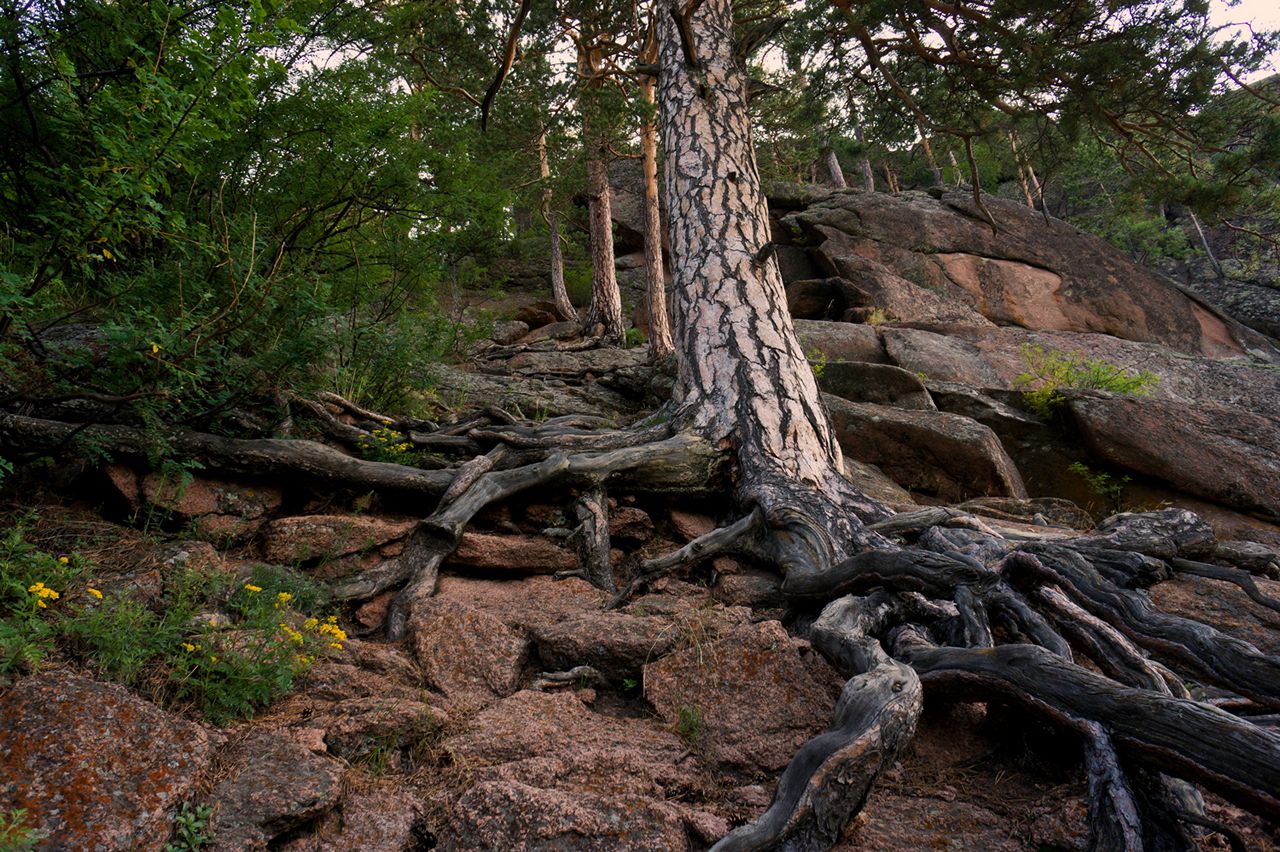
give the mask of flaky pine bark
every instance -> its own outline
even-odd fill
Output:
[[[666,293],[662,251],[661,227],[657,175],[657,124],[651,108],[641,127],[641,139],[644,185],[644,248],[648,306],[650,355],[655,361],[669,357],[674,350]],[[642,95],[649,108],[655,107],[655,85],[652,78],[647,78],[642,87]]]
[[[620,293],[616,279],[608,166],[608,148],[605,136],[599,127],[592,90],[600,86],[598,52],[580,41],[578,49],[578,72],[586,82],[586,90],[580,101],[583,117],[583,138],[586,160],[589,230],[592,273],[592,297],[587,311],[586,324],[589,331],[601,328],[604,339],[620,345],[625,338]]]
[[[739,467],[739,499],[763,508],[778,561],[786,572],[823,571],[867,538],[854,512],[880,513],[877,507],[857,493],[843,476],[841,453],[789,314],[781,273],[771,253],[767,210],[756,165],[747,109],[747,77],[735,53],[730,0],[705,0],[686,20],[679,4],[664,3],[657,13],[661,71],[659,80],[669,238],[673,263],[678,416],[698,434],[734,453]]]
[[[547,150],[547,136],[545,126],[539,136],[538,145],[540,173],[544,186],[542,196],[542,213],[548,225],[550,242],[550,275],[553,299],[556,311],[562,320],[577,319],[577,313],[569,299],[565,285],[563,257],[559,227],[558,215],[553,206],[553,193],[550,183],[550,168]]]

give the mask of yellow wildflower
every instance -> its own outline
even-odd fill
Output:
[[[69,563],[69,558],[66,556],[61,556],[57,559],[59,563],[64,565]]]
[[[261,592],[263,590],[262,587],[251,584],[246,584],[242,587],[247,591],[254,594]]]
[[[43,599],[57,600],[61,595],[55,590],[46,586],[43,582],[38,582],[28,587],[27,591],[37,597],[40,601],[41,608],[44,608]]]
[[[287,605],[293,598],[292,594],[285,592],[279,592],[276,597],[275,608],[279,609],[283,606]]]
[[[191,653],[200,650],[200,645],[184,642],[180,645],[186,652]]]
[[[158,353],[161,347],[158,343],[152,342],[151,345],[151,351],[153,355]]]
[[[39,599],[35,602],[37,603],[37,607],[42,609],[47,607],[46,603],[43,599]]]
[[[347,640],[347,634],[339,627],[331,623],[327,623],[319,626],[318,631],[319,633],[328,635],[339,642]]]
[[[319,623],[317,619],[312,617],[306,619],[303,623],[303,628],[306,630],[312,630],[316,629]]]
[[[89,595],[99,600],[103,599],[103,593],[99,590],[95,588],[89,587],[86,590]]]
[[[343,645],[339,642],[333,642],[329,643],[329,647],[333,649],[339,650],[343,650]]]

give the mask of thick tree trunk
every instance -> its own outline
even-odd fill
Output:
[[[544,185],[542,196],[542,212],[548,226],[550,242],[550,275],[553,299],[556,311],[562,320],[577,319],[577,313],[569,299],[565,285],[563,257],[559,227],[558,215],[553,206],[553,193],[550,183],[550,168],[547,150],[546,131],[544,127],[540,134],[538,144],[540,172]]]
[[[669,237],[673,263],[678,417],[713,444],[734,451],[740,470],[739,499],[760,506],[773,533],[769,539],[785,572],[823,571],[869,538],[854,512],[879,517],[885,510],[858,494],[843,476],[841,454],[802,347],[792,325],[780,271],[771,253],[767,209],[756,165],[747,109],[746,74],[735,54],[729,0],[705,0],[682,27],[680,6],[665,3],[659,15],[660,95]]]
[[[645,219],[644,240],[650,355],[654,361],[669,357],[674,351],[669,311],[667,303],[662,251],[661,227],[657,175],[657,129],[656,120],[651,111],[646,117],[641,129],[644,184],[644,209]],[[655,105],[655,85],[651,77],[642,85],[642,94],[646,103],[651,107]]]
[[[620,293],[616,277],[607,158],[608,154],[607,146],[591,114],[591,104],[584,104],[584,143],[586,150],[586,161],[591,263],[592,267],[592,298],[587,312],[586,325],[589,330],[602,327],[605,340],[621,345],[625,336]]]

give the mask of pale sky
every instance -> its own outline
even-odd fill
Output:
[[[1280,3],[1275,0],[1242,0],[1231,8],[1222,0],[1213,0],[1211,7],[1211,21],[1217,25],[1248,22],[1256,29],[1280,30]],[[1280,54],[1272,54],[1272,67],[1254,75],[1252,79],[1265,77],[1280,70]]]

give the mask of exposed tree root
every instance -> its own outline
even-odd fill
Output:
[[[917,630],[905,630],[898,633],[893,655],[910,663],[925,683],[964,688],[971,694],[1002,694],[1033,706],[1052,717],[1093,720],[1105,726],[1121,747],[1162,771],[1203,784],[1230,801],[1273,820],[1280,817],[1280,738],[1242,719],[1208,705],[1147,690],[1128,687],[1067,662],[1041,648],[1028,645],[1005,645],[990,649],[935,647]]]
[[[746,516],[727,526],[715,529],[696,538],[677,550],[666,555],[644,561],[627,587],[610,602],[607,609],[616,609],[626,604],[641,588],[672,571],[736,549],[742,546],[743,542],[753,537],[763,528],[763,514],[757,509]]]
[[[850,677],[836,706],[832,727],[803,745],[781,777],[772,805],[759,820],[736,829],[713,847],[713,852],[739,852],[768,849],[810,850],[830,848],[865,802],[878,775],[893,764],[903,746],[911,739],[924,702],[919,679],[911,668],[887,657],[874,635],[884,629],[894,605],[886,596],[863,600],[850,596],[829,604],[813,627],[812,641]]]
[[[453,473],[445,470],[423,470],[395,464],[360,460],[325,445],[305,440],[260,439],[230,439],[203,433],[175,430],[153,433],[127,426],[69,423],[0,413],[0,448],[17,453],[55,454],[80,452],[144,460],[159,455],[200,461],[207,469],[246,476],[285,475],[341,487],[436,496],[443,493],[453,479]]]
[[[759,819],[730,833],[715,849],[822,849],[832,845],[913,733],[926,687],[955,690],[982,700],[997,696],[1021,703],[1080,736],[1088,781],[1094,849],[1187,848],[1186,826],[1218,827],[1204,817],[1192,781],[1263,817],[1280,820],[1280,736],[1272,729],[1280,703],[1280,661],[1199,622],[1161,613],[1141,589],[1178,572],[1232,582],[1258,603],[1276,611],[1280,603],[1260,593],[1247,571],[1185,559],[1189,547],[1205,552],[1186,516],[1145,517],[1072,539],[1003,536],[1001,527],[955,509],[933,508],[883,519],[882,510],[845,484],[819,489],[737,469],[740,505],[746,514],[668,554],[642,563],[609,606],[621,606],[646,583],[682,565],[734,550],[781,567],[783,593],[808,639],[847,679],[829,729],[802,746],[779,781],[774,801]],[[156,437],[124,426],[77,425],[0,413],[0,447],[49,454],[81,440],[114,455],[143,458],[156,454],[157,437],[168,453],[200,460],[213,470],[256,475],[299,475],[331,484],[422,495],[435,502],[400,554],[333,590],[339,600],[362,600],[400,586],[386,621],[389,638],[404,636],[415,603],[434,594],[440,569],[479,510],[525,490],[553,485],[576,489],[582,576],[613,592],[606,489],[688,493],[724,487],[725,449],[674,427],[679,419],[656,418],[630,430],[591,431],[600,423],[570,418],[529,425],[493,412],[416,438],[415,442],[471,457],[451,469],[430,471],[359,460],[310,441],[240,440],[176,431]],[[1192,700],[1183,678],[1189,675],[1227,690],[1225,709]],[[598,676],[580,668],[540,677],[536,688],[555,688]],[[376,415],[326,400],[374,423]],[[1103,675],[1074,663],[1086,657]]]
[[[611,557],[608,517],[608,499],[603,488],[597,485],[583,493],[574,506],[580,525],[574,536],[585,578],[597,587],[612,593],[616,588]]]
[[[1229,582],[1241,588],[1252,601],[1280,613],[1280,600],[1264,595],[1258,588],[1250,573],[1242,569],[1205,563],[1186,559],[1174,558],[1169,562],[1177,572],[1190,575]]]

